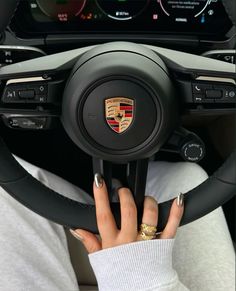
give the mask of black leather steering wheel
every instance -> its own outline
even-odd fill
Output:
[[[220,86],[236,90],[235,66],[227,63],[189,54],[151,46],[122,42],[116,42],[98,46],[79,49],[40,58],[0,68],[0,80],[5,86],[5,90],[16,83],[24,87],[28,82],[35,84],[39,83],[48,86],[48,101],[55,91],[60,94],[62,83],[66,82],[63,95],[61,120],[66,131],[75,144],[93,157],[94,165],[94,171],[103,174],[109,187],[111,183],[111,163],[128,164],[128,170],[127,179],[130,187],[133,191],[138,210],[140,220],[142,215],[148,160],[154,153],[158,152],[178,125],[182,109],[197,104],[193,90],[193,84]],[[98,233],[94,206],[82,204],[64,197],[41,184],[21,167],[9,151],[4,142],[0,139],[0,185],[13,197],[30,209],[48,219],[70,228],[81,228]],[[182,221],[182,225],[189,223],[207,214],[223,204],[236,194],[236,152],[234,152],[219,170],[200,186],[185,194],[185,211]],[[163,229],[166,223],[172,201],[168,201],[159,205],[159,230]],[[120,225],[120,211],[118,203],[110,203],[118,226]],[[220,103],[222,108],[227,105],[235,109],[236,99],[232,96],[226,98],[233,98]],[[44,115],[52,113],[44,111]]]

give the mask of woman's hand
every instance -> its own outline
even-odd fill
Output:
[[[107,189],[104,181],[100,175],[96,173],[95,177],[94,188],[94,194],[96,210],[97,223],[101,239],[99,239],[93,234],[84,230],[71,230],[71,232],[77,239],[81,240],[87,250],[90,254],[104,249],[111,248],[125,244],[131,243],[142,240],[142,238],[138,232],[137,217],[137,210],[131,191],[125,187],[118,190],[121,208],[121,230],[117,228],[115,220],[111,211]],[[184,211],[183,200],[183,196],[181,193],[173,203],[170,213],[167,225],[162,233],[158,235],[157,239],[171,239],[175,237],[178,228]],[[144,204],[144,210],[142,223],[154,227],[158,226],[158,205],[154,198],[146,196]]]

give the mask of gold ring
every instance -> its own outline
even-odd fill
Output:
[[[153,236],[156,235],[157,231],[157,227],[155,226],[153,226],[142,223],[140,227],[140,232],[142,232],[149,236]]]
[[[151,240],[156,239],[156,234],[151,235],[147,235],[145,232],[141,231],[140,230],[139,235],[142,240],[148,241],[146,240]]]

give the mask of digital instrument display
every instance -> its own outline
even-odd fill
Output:
[[[149,1],[147,0],[97,0],[97,3],[99,7],[104,14],[111,18],[115,20],[129,20],[139,15],[144,11],[147,6]]]
[[[49,18],[61,21],[68,21],[74,17],[78,16],[82,11],[85,6],[86,2],[86,0],[55,0],[57,1],[49,0],[36,0],[36,4],[44,14],[48,16]],[[33,7],[32,4],[31,7]]]
[[[206,9],[207,9],[211,2],[211,0],[201,0],[195,1],[183,0],[179,1],[167,0],[159,0],[159,3],[161,7],[165,14],[169,17],[175,18],[176,20],[179,18],[187,19],[196,18],[202,14],[203,14]]]
[[[21,3],[17,13],[26,15],[20,24],[26,32],[42,33],[47,34],[52,33],[54,34],[67,32],[72,33],[82,33],[111,32],[130,33],[134,32],[139,33],[173,33],[200,34],[214,34],[225,33],[232,25],[225,10],[221,0],[122,0],[23,0]]]

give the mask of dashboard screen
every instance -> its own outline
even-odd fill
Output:
[[[17,13],[21,15],[21,23],[27,32],[42,33],[61,33],[68,32],[72,33],[117,32],[127,33],[134,32],[146,33],[167,32],[203,34],[225,32],[231,25],[231,23],[221,1],[222,0],[121,0],[23,0],[21,3]]]

